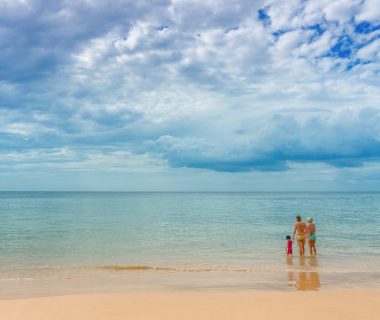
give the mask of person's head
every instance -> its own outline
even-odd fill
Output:
[[[302,220],[302,219],[300,215],[297,215],[296,218],[297,222],[303,221]]]
[[[290,235],[287,235],[286,238],[286,240],[290,240],[291,239]]]
[[[313,218],[312,217],[308,217],[307,220],[310,224],[311,223],[313,222]]]

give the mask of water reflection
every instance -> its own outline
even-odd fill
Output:
[[[295,258],[291,256],[287,256],[287,264],[289,267],[288,276],[288,280],[289,286],[293,286],[297,289],[295,290],[304,291],[319,290],[320,286],[321,287],[319,274],[317,270],[318,262],[316,257],[299,257]]]

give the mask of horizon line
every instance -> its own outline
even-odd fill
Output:
[[[249,191],[225,191],[205,190],[175,191],[169,190],[165,191],[145,190],[0,190],[0,193],[38,193],[76,193],[380,193],[380,190],[323,190],[312,190],[300,191],[294,190],[290,191],[280,190],[271,190]]]

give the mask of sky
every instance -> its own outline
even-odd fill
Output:
[[[0,190],[187,191],[380,191],[380,0],[265,0],[261,1],[185,0],[49,0],[0,0]]]

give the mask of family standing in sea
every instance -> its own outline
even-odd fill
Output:
[[[316,226],[313,222],[313,218],[307,218],[307,223],[303,222],[300,215],[296,215],[296,222],[294,226],[294,230],[292,239],[289,235],[286,238],[287,242],[286,247],[286,251],[287,255],[293,255],[293,247],[292,249],[294,239],[296,235],[296,237],[299,250],[299,255],[304,257],[305,253],[305,249],[306,239],[308,242],[310,255],[316,255]]]

